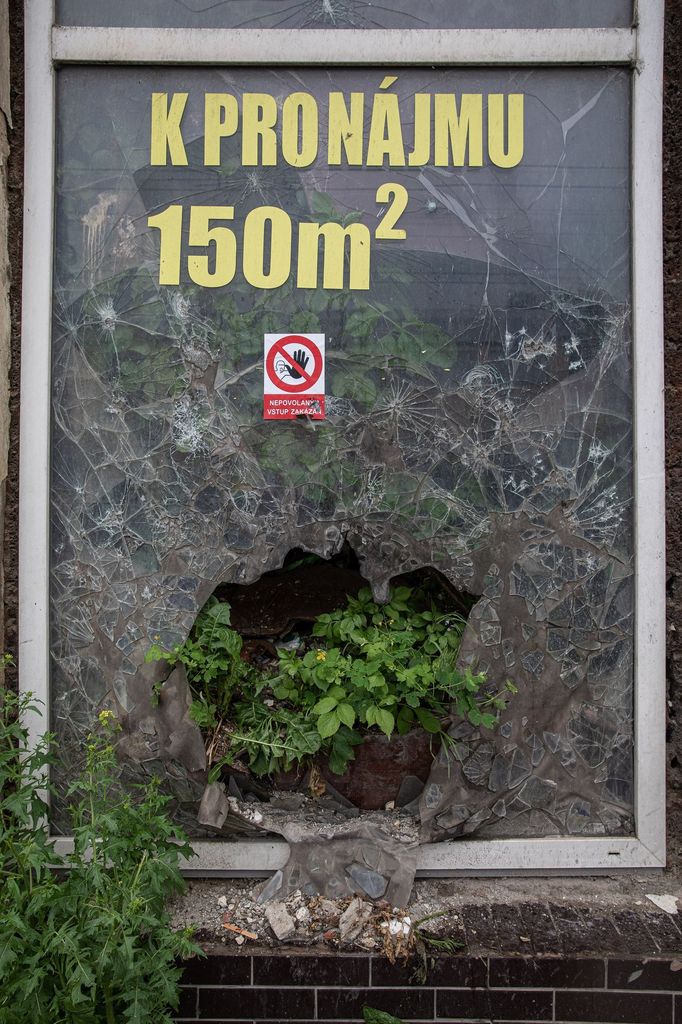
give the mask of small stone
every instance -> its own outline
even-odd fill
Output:
[[[296,926],[294,920],[289,913],[283,903],[279,902],[275,902],[268,905],[265,912],[267,920],[273,932],[278,940],[283,941],[291,936],[295,931]]]
[[[217,901],[219,906],[226,909],[228,901],[226,896],[220,896]]]
[[[291,812],[296,812],[300,810],[305,798],[302,794],[293,793],[289,795],[281,795],[274,797],[270,800],[270,808]]]
[[[395,808],[395,802],[396,801],[392,800],[386,803],[384,809],[388,811],[396,809]]]
[[[304,905],[296,911],[295,916],[298,921],[301,922],[307,921],[310,917],[310,912]]]
[[[339,927],[340,939],[342,943],[349,943],[354,941],[359,935],[369,920],[372,910],[371,906],[358,897],[351,901],[345,912],[341,915],[339,922]]]
[[[245,941],[245,937],[241,935],[236,935],[235,937],[235,941],[238,945],[242,945]]]
[[[419,799],[424,789],[424,784],[418,777],[411,775],[407,775],[402,781],[395,802],[398,807],[404,807],[414,801]]]
[[[347,873],[366,895],[373,899],[377,899],[384,895],[388,886],[388,881],[382,875],[377,872],[367,868],[355,862],[345,869]]]

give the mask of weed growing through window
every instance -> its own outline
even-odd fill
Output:
[[[363,590],[342,609],[317,617],[310,637],[303,638],[293,651],[280,646],[275,663],[263,669],[242,659],[242,637],[230,626],[230,605],[213,597],[202,610],[187,642],[168,653],[156,645],[148,653],[148,660],[162,659],[185,667],[193,694],[192,717],[209,734],[208,751],[221,751],[213,760],[213,777],[237,758],[245,758],[254,775],[274,774],[308,762],[318,753],[327,757],[330,770],[341,776],[355,756],[354,749],[368,731],[402,735],[421,727],[456,754],[456,745],[446,730],[455,716],[491,730],[497,724],[497,711],[505,705],[506,691],[516,692],[510,682],[502,693],[490,693],[485,675],[456,665],[465,621],[453,612],[441,612],[424,593],[409,587],[395,587],[386,606],[374,602],[370,589]]]

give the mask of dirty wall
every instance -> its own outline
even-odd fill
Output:
[[[666,379],[667,494],[668,636],[669,735],[669,757],[668,790],[669,796],[668,863],[679,866],[682,855],[682,387],[682,275],[680,270],[682,258],[682,123],[679,106],[682,99],[682,12],[674,1],[666,4],[664,107],[664,170],[663,174],[664,218],[665,353]]]

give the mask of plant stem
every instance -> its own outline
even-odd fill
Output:
[[[107,1024],[116,1024],[116,1022],[112,1000],[109,986],[105,986],[105,1004]]]

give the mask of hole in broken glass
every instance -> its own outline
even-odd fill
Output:
[[[188,676],[193,693],[193,716],[203,731],[211,777],[224,783],[233,797],[297,810],[302,795],[334,809],[373,810],[403,808],[414,815],[434,760],[448,740],[446,730],[451,723],[452,692],[447,689],[455,674],[460,640],[476,597],[453,587],[440,572],[428,566],[392,579],[388,604],[376,604],[355,552],[347,544],[329,560],[298,548],[289,551],[280,568],[247,585],[221,583],[199,614],[190,636]]]

